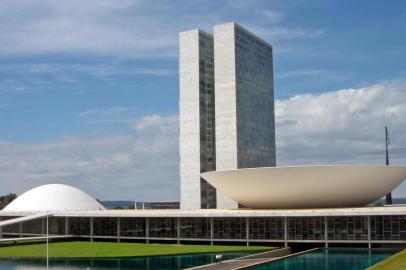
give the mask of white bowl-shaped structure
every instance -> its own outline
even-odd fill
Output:
[[[290,208],[320,208],[351,207],[364,206],[381,198],[398,186],[406,177],[406,167],[392,166],[299,166],[295,167],[270,167],[217,171],[202,173],[201,176],[217,189],[233,200],[249,208],[267,209]]]
[[[2,210],[5,211],[25,211],[29,212],[42,211],[59,211],[102,210],[106,209],[99,202],[88,194],[74,187],[61,184],[47,184],[29,190],[19,196]]]

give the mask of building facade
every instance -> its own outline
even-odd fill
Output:
[[[199,30],[193,30],[180,33],[180,58],[179,62],[180,84],[180,168],[181,190],[181,209],[217,208],[238,208],[237,203],[229,199],[200,177],[200,173],[209,171],[218,170],[272,166],[276,166],[275,149],[274,101],[272,54],[272,47],[268,44],[245,29],[234,23],[214,26],[214,36]]]
[[[179,59],[180,91],[180,100],[179,104],[180,114],[180,164],[181,196],[181,208],[186,209],[216,208],[216,191],[213,187],[200,177],[200,173],[215,170],[215,133],[214,76],[213,41],[213,36],[200,30],[192,30],[180,33],[179,41],[180,47]]]
[[[49,234],[54,235],[66,235],[91,240],[100,239],[110,239],[116,241],[174,242],[183,243],[204,242],[213,244],[228,242],[236,242],[242,244],[255,244],[284,245],[288,246],[298,243],[312,243],[320,246],[359,245],[367,247],[382,247],[389,244],[402,246],[406,245],[406,222],[405,207],[376,207],[375,208],[331,209],[310,211],[306,210],[282,210],[278,211],[264,210],[201,210],[193,211],[171,210],[118,210],[53,212],[49,218]],[[0,227],[0,237],[7,238],[42,236],[46,235],[46,218],[37,218],[32,220]],[[0,222],[21,216],[22,213],[0,213]]]
[[[272,46],[235,23],[214,26],[214,47],[216,115],[216,170],[226,170],[242,168],[271,167],[276,166],[275,139],[274,101],[273,70]],[[218,190],[218,208],[236,208],[237,204],[226,197]]]

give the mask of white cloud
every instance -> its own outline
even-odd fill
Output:
[[[19,1],[3,1],[0,10],[0,31],[2,35],[0,42],[0,56],[27,56],[48,54],[53,56],[61,54],[78,55],[88,57],[92,55],[134,58],[154,58],[177,57],[178,32],[199,27],[210,32],[213,25],[241,18],[253,26],[264,25],[282,20],[284,13],[263,7],[268,4],[249,1],[234,1],[217,4],[213,2],[195,1],[185,1],[178,5],[166,0],[156,1],[126,0],[122,1],[108,0],[72,0],[68,1],[23,0]],[[300,28],[281,27],[263,28],[263,36],[275,40],[301,37],[314,38],[320,36],[324,29],[308,30]],[[248,4],[250,8],[241,8]],[[150,72],[146,70],[139,70],[145,73]],[[156,70],[151,71],[156,75]]]
[[[36,185],[54,182],[68,183],[88,191],[98,197],[105,199],[176,199],[178,195],[179,182],[178,169],[178,116],[150,115],[136,120],[131,123],[135,133],[127,136],[111,136],[86,139],[67,137],[53,142],[22,144],[0,141],[0,183],[3,187],[4,192],[21,192]],[[347,89],[319,94],[298,95],[289,99],[276,101],[277,165],[317,164],[384,164],[384,125],[389,127],[391,139],[390,152],[391,164],[406,165],[405,135],[406,131],[406,81],[401,81],[384,82],[356,89]],[[406,185],[396,189],[395,196],[406,197]]]
[[[268,40],[269,39],[274,41],[281,40],[287,40],[299,38],[309,38],[311,39],[319,37],[325,33],[325,29],[314,29],[292,28],[278,26],[266,27],[261,27],[253,25],[247,28],[261,37]]]
[[[167,117],[160,117],[160,121],[150,122],[150,117],[141,118],[133,125],[143,125],[144,129],[138,129],[133,136],[114,136],[94,138],[76,138],[66,137],[53,142],[22,144],[6,142],[0,142],[0,181],[4,192],[16,192],[20,193],[27,189],[38,185],[55,182],[71,184],[87,191],[97,197],[104,199],[125,199],[150,200],[158,198],[165,199],[176,199],[178,195],[178,127],[176,115]]]
[[[331,72],[326,70],[318,69],[303,69],[301,70],[293,70],[287,71],[280,73],[276,73],[275,76],[276,79],[290,79],[296,77],[316,77],[321,80],[330,80],[340,81],[344,80],[349,77],[343,74],[339,74],[335,72]]]
[[[118,116],[128,112],[130,108],[126,107],[119,106],[117,107],[101,108],[93,109],[89,109],[76,114],[79,117],[105,117]]]
[[[363,164],[367,163],[378,164],[384,164],[385,159],[384,136],[384,125],[388,126],[390,131],[391,139],[390,151],[392,164],[406,165],[406,148],[405,144],[406,124],[406,83],[402,81],[393,81],[373,85],[357,89],[347,89],[315,95],[311,94],[299,95],[286,100],[277,100],[276,107],[277,123],[276,127],[277,135],[277,149],[278,165],[313,164]],[[397,191],[397,195],[406,196],[406,185]]]
[[[273,22],[279,22],[281,21],[283,17],[283,13],[281,12],[274,11],[274,10],[267,9],[265,10],[261,10],[262,13],[268,21]]]
[[[129,66],[124,65],[116,62],[117,63],[101,64],[62,64],[48,63],[28,65],[27,64],[13,65],[32,73],[40,73],[59,74],[69,72],[75,72],[84,73],[92,76],[99,77],[112,77],[120,75],[143,75],[166,76],[172,75],[176,72],[174,70],[162,68],[156,68],[137,66],[133,64]]]

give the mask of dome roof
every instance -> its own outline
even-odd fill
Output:
[[[97,210],[105,210],[105,208],[95,199],[88,194],[74,187],[61,184],[47,184],[29,190],[19,196],[13,201],[5,207],[3,211],[52,211]]]

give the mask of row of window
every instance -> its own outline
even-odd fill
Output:
[[[285,227],[284,218],[280,217],[235,218],[213,218],[213,224],[210,223],[210,218],[179,218],[179,238],[213,239],[247,239],[247,223],[248,219],[248,238],[255,240],[283,240],[285,236]],[[327,232],[327,240],[368,240],[368,217],[353,216],[355,217],[327,217],[327,229],[325,225],[325,217],[287,217],[287,231],[286,235],[288,240],[324,240]],[[94,236],[117,236],[118,222],[122,237],[146,237],[147,221],[149,225],[148,237],[159,238],[176,238],[178,234],[177,218],[148,218],[122,218],[118,221],[117,218],[94,218]],[[370,220],[371,240],[406,240],[406,216],[371,216]],[[8,233],[21,234],[44,234],[46,230],[44,218],[18,224],[3,227],[3,233]],[[69,234],[78,235],[91,235],[90,218],[69,218]],[[65,219],[52,217],[49,221],[49,233],[54,234],[64,234],[66,226]],[[204,189],[207,203],[215,205],[215,197],[208,185]],[[213,232],[210,231],[213,225]]]

